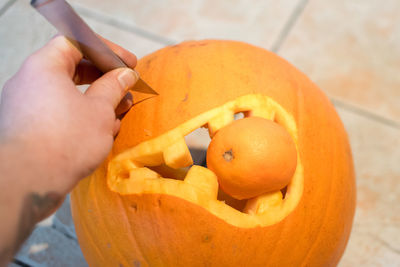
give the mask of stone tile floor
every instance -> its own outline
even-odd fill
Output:
[[[198,0],[184,1],[172,0],[158,1],[118,0],[110,1],[88,0],[70,0],[74,7],[97,32],[132,51],[139,57],[167,45],[190,39],[216,38],[242,40],[271,50],[287,59],[304,72],[323,89],[335,105],[348,131],[353,151],[357,177],[357,209],[352,234],[346,251],[339,266],[400,266],[400,172],[400,77],[397,73],[400,69],[400,2],[396,0],[381,1],[377,0],[324,1],[312,0],[256,0],[252,1],[242,0]],[[0,87],[19,67],[25,57],[41,46],[54,34],[55,30],[30,8],[28,1],[16,0],[0,0]],[[86,266],[77,242],[67,200],[58,212],[38,226],[10,266]],[[193,140],[201,145],[201,140]]]

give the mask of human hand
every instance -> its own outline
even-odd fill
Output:
[[[8,147],[10,153],[15,155],[19,165],[29,170],[29,174],[23,175],[22,179],[28,179],[36,186],[32,190],[44,192],[51,191],[64,194],[71,190],[76,183],[96,168],[105,158],[111,149],[114,136],[119,129],[119,121],[116,117],[115,108],[118,113],[125,112],[133,104],[129,93],[118,107],[128,88],[134,85],[138,78],[137,74],[131,69],[117,69],[109,72],[100,77],[101,73],[87,61],[82,60],[82,55],[71,43],[61,36],[57,36],[46,45],[28,58],[16,75],[7,82],[3,90],[0,107],[0,142],[3,147]],[[107,43],[132,69],[136,64],[136,56],[113,44]],[[92,83],[85,93],[78,91],[75,84]]]
[[[128,110],[132,104],[132,97],[126,91],[138,81],[138,74],[129,68],[113,70],[103,75],[87,61],[82,60],[82,54],[62,36],[57,36],[26,60],[19,71],[6,84],[2,92],[0,107],[0,188],[4,189],[0,195],[0,217],[4,219],[0,225],[0,266],[6,264],[32,230],[35,224],[52,213],[78,181],[94,170],[105,158],[111,149],[114,135],[118,132],[120,123],[116,116]],[[136,56],[118,46],[106,41],[111,48],[132,68],[136,66]],[[85,84],[92,83],[86,92],[82,93],[77,89],[76,84]]]

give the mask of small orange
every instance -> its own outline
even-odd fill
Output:
[[[233,197],[239,199],[245,199],[254,197],[269,192],[278,190],[284,188],[290,181],[296,168],[297,160],[297,154],[294,142],[288,132],[280,125],[270,120],[257,117],[249,117],[243,119],[237,120],[222,128],[217,132],[211,141],[207,151],[207,167],[213,171],[217,176],[221,187],[224,191]]]

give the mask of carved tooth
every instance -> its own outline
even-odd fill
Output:
[[[140,180],[151,179],[156,179],[162,177],[158,173],[148,168],[144,167],[137,163],[133,162],[129,160],[111,160],[108,170],[108,176],[111,184],[117,184],[122,181],[126,179],[131,179],[136,181]]]
[[[244,212],[248,214],[261,214],[265,212],[270,208],[280,206],[283,200],[281,191],[276,191],[259,196],[252,199],[248,200],[244,209]]]
[[[221,113],[217,116],[211,119],[208,123],[208,128],[211,139],[212,138],[218,130],[229,124],[234,121],[234,112],[229,110],[230,111],[225,111]]]
[[[271,120],[274,120],[275,115],[275,111],[270,108],[272,107],[268,106],[259,106],[255,108],[253,108],[250,112],[250,116],[260,117],[263,118]]]
[[[134,160],[141,163],[142,165],[151,166],[158,166],[162,164],[163,162],[163,156],[162,152],[153,152],[155,153],[150,153],[144,154],[144,153],[140,155],[134,157]]]
[[[157,166],[162,164],[163,162],[163,155],[159,148],[160,148],[160,145],[156,142],[143,142],[135,147],[133,151],[130,152],[127,156],[135,161],[147,166]]]
[[[204,193],[208,195],[211,199],[216,199],[218,194],[218,183],[216,175],[210,170],[201,166],[194,165],[190,169],[185,178],[184,182],[193,186],[194,186],[199,189]]]
[[[192,165],[193,161],[190,152],[186,143],[183,137],[177,141],[165,149],[164,148],[163,155],[165,164],[168,166],[176,169]]]
[[[151,169],[144,167],[140,168],[137,168],[130,170],[129,174],[131,179],[156,179],[162,177],[156,172],[151,170]]]

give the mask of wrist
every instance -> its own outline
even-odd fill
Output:
[[[53,174],[49,176],[43,172],[46,170],[38,160],[35,160],[34,155],[27,155],[22,152],[27,149],[19,144],[6,143],[0,146],[0,188],[4,189],[1,195],[0,200],[1,205],[17,211],[24,216],[29,213],[30,221],[34,224],[48,216],[58,207],[65,195],[63,191],[58,189],[51,185],[56,179],[49,179]]]
[[[46,151],[41,150],[27,142],[15,141],[1,142],[0,151],[0,188],[4,188],[7,190],[3,194],[2,203],[10,202],[15,203],[15,207],[18,211],[22,206],[21,214],[28,213],[31,208],[33,210],[30,216],[33,224],[40,221],[52,213],[62,201],[68,191],[62,181],[71,179],[65,174],[59,173],[57,167],[47,158]]]
[[[65,171],[66,167],[60,166],[60,162],[67,164],[69,160],[64,158],[61,150],[54,149],[43,141],[36,142],[31,140],[25,140],[22,138],[15,138],[14,140],[0,141],[0,170],[3,177],[8,186],[15,188],[22,193],[27,193],[34,192],[43,195],[49,192],[56,192],[62,195],[66,194],[70,189],[65,183],[73,179],[73,174]]]

